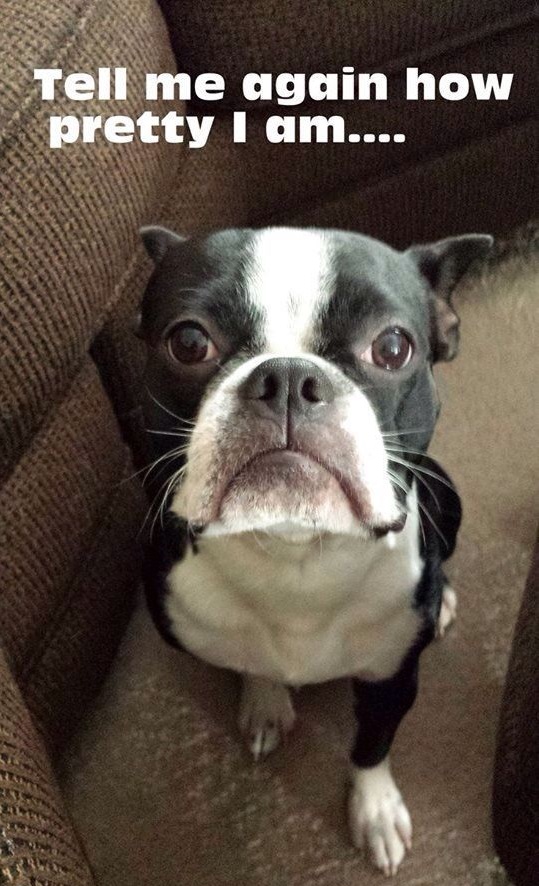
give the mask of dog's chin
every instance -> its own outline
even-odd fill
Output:
[[[266,455],[250,465],[233,480],[222,499],[219,515],[219,521],[223,528],[227,527],[236,532],[263,530],[282,535],[307,535],[319,532],[349,532],[357,522],[349,502],[336,478],[323,467],[311,460],[292,453]]]
[[[324,533],[354,535],[366,538],[372,537],[373,527],[366,510],[363,514],[356,501],[352,501],[336,476],[321,464],[302,454],[285,450],[271,452],[258,456],[234,477],[225,490],[219,506],[218,518],[207,527],[205,535],[221,535],[257,531],[267,532],[292,542],[304,542]]]

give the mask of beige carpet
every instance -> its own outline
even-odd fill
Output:
[[[100,886],[252,886],[269,883],[278,886],[370,886],[383,880],[348,843],[345,816],[345,770],[353,726],[348,685],[340,682],[302,690],[296,700],[300,720],[287,746],[261,764],[253,764],[243,749],[235,730],[236,684],[232,674],[219,672],[165,646],[141,607],[134,617],[107,684],[64,763],[63,785]],[[414,849],[396,879],[403,886],[499,886],[506,881],[495,860],[491,843],[489,816],[493,751],[499,704],[511,635],[538,522],[539,450],[539,407],[537,397],[539,370],[539,291],[537,262],[512,258],[464,289],[459,300],[462,323],[462,356],[437,372],[445,408],[433,449],[457,480],[464,499],[465,517],[460,544],[448,570],[459,595],[459,621],[447,637],[424,653],[419,700],[401,728],[393,753],[394,769],[415,823]]]

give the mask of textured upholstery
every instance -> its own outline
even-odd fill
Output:
[[[88,359],[64,398],[35,437],[0,491],[0,630],[6,652],[31,709],[52,747],[69,733],[93,689],[101,682],[125,622],[138,572],[137,533],[142,523],[144,510],[138,484],[124,482],[133,472],[132,462],[94,364]]]
[[[46,752],[37,734],[19,690],[0,651],[0,883],[15,886],[91,886],[94,881],[65,811]]]
[[[126,295],[124,290],[141,253],[137,227],[155,217],[181,156],[167,143],[112,146],[102,141],[90,146],[78,143],[53,152],[48,146],[48,117],[52,114],[139,114],[145,107],[144,76],[147,71],[176,70],[165,26],[157,4],[151,0],[106,3],[102,0],[68,3],[9,0],[2,6],[0,36],[0,191],[0,482],[0,631],[8,659],[34,717],[51,750],[62,745],[103,677],[126,621],[138,572],[137,535],[145,510],[138,484],[124,482],[133,472],[132,461],[99,375],[108,369],[87,357],[93,341],[107,337],[103,330]],[[65,71],[95,71],[99,65],[128,67],[128,100],[69,102],[59,88],[55,102],[43,102],[32,72],[34,67],[60,67]],[[111,337],[102,349],[118,377],[128,370],[114,357],[115,343]],[[134,307],[145,281],[140,279],[130,293]],[[164,102],[155,102],[155,113],[165,113]],[[123,405],[117,399],[114,408],[121,417]]]
[[[504,233],[533,216],[539,204],[539,177],[530,175],[530,158],[539,153],[539,128],[534,120],[504,129],[459,148],[419,162],[393,175],[364,186],[352,187],[331,198],[300,209],[292,217],[297,224],[327,224],[353,229],[357,227],[404,249],[411,243],[432,240],[458,232],[478,230]]]
[[[488,37],[533,21],[535,5],[532,0],[454,0],[450,3],[425,0],[322,0],[307,4],[302,0],[289,0],[285,3],[265,0],[191,0],[187,3],[176,0],[161,0],[169,24],[173,46],[182,68],[193,74],[216,70],[225,76],[230,104],[237,107],[241,96],[241,79],[246,72],[319,72],[340,71],[343,65],[354,65],[357,71],[399,71],[407,65],[424,64],[423,70],[432,70],[425,63],[449,51],[456,60],[460,49],[478,41],[485,47],[485,59],[493,60],[488,53]],[[445,70],[462,70],[457,63]],[[490,66],[476,70],[492,70]]]
[[[125,113],[135,116],[144,109],[143,78],[146,71],[176,69],[163,20],[154,0],[50,2],[8,1],[2,5],[0,29],[0,348],[0,641],[6,653],[0,664],[0,881],[18,886],[88,886],[93,880],[65,813],[45,749],[55,755],[67,740],[105,675],[130,611],[139,570],[137,537],[146,506],[138,483],[127,479],[133,474],[132,460],[89,350],[121,299],[140,250],[136,229],[154,217],[181,156],[171,146],[131,144],[116,150],[105,144],[72,145],[55,153],[48,148],[47,118],[50,114]],[[62,67],[65,71],[94,70],[101,65],[129,68],[128,101],[73,103],[59,96],[55,102],[43,103],[31,74],[34,67]]]
[[[270,152],[263,144],[252,146],[247,165],[240,145],[231,145],[227,133],[228,121],[221,120],[216,133],[219,150],[208,143],[206,162],[199,153],[189,155],[184,162],[174,198],[165,217],[168,223],[184,233],[221,226],[293,223],[336,226],[358,230],[379,237],[399,247],[467,230],[505,232],[530,218],[539,204],[538,181],[530,173],[539,148],[539,130],[535,121],[514,125],[452,150],[444,150],[432,157],[426,157],[390,174],[373,176],[371,180],[326,189],[328,170],[320,155],[310,163],[307,155]],[[303,175],[318,183],[320,187],[303,200],[298,181]],[[268,189],[268,176],[273,186]]]
[[[390,241],[401,224],[400,215],[381,195],[378,208],[370,206],[372,188],[408,174],[409,170],[455,154],[478,143],[475,174],[463,177],[471,187],[469,199],[462,184],[454,200],[451,180],[443,200],[453,209],[467,208],[479,227],[493,222],[487,210],[500,178],[489,173],[482,141],[505,131],[503,151],[510,151],[503,173],[508,178],[526,175],[538,152],[537,130],[521,140],[518,127],[536,117],[534,80],[537,31],[533,24],[534,4],[526,0],[516,3],[463,0],[449,3],[414,0],[383,2],[283,2],[221,0],[184,3],[162,0],[180,68],[189,72],[218,71],[226,77],[225,101],[203,107],[217,117],[205,151],[190,151],[180,175],[183,231],[223,224],[280,222],[330,200],[357,194],[360,207],[346,224],[363,230],[373,211],[388,217],[386,236]],[[230,111],[243,105],[238,92],[242,76],[249,71],[276,72],[339,71],[347,63],[362,71],[380,70],[389,75],[388,101],[310,102],[298,107],[249,105],[246,145],[232,143]],[[465,101],[406,101],[403,69],[414,64],[434,74],[506,71],[514,73],[510,101],[478,101],[470,95]],[[406,133],[404,144],[268,144],[265,135],[266,117],[270,114],[342,114],[349,133]],[[415,202],[428,211],[424,229],[434,221],[441,233],[452,233],[453,216],[444,217],[445,205],[432,207],[424,197],[430,187],[444,181],[438,170],[431,177],[427,175]],[[529,204],[508,200],[503,213],[496,213],[494,229],[503,232],[530,217]],[[416,239],[417,212],[404,216],[402,235]]]
[[[66,583],[76,570],[87,540],[102,515],[111,487],[123,473],[126,456],[107,400],[101,387],[96,369],[89,362],[73,384],[69,394],[52,415],[48,424],[40,431],[0,492],[0,507],[2,514],[2,637],[16,675],[20,674],[27,665],[31,651],[35,655],[43,636],[43,624],[50,620],[64,597]]]
[[[138,226],[154,217],[179,157],[178,151],[168,144],[145,145],[135,141],[116,150],[104,141],[91,145],[77,143],[52,152],[48,145],[48,117],[52,114],[139,114],[144,108],[143,76],[147,70],[175,70],[163,22],[154,0],[121,0],[66,3],[61,0],[10,0],[2,5],[0,35],[1,80],[0,101],[3,117],[0,127],[0,243],[0,334],[2,338],[0,374],[0,411],[3,417],[0,439],[0,479],[6,476],[55,400],[67,388],[89,344],[117,299],[132,265]],[[61,67],[68,71],[91,70],[102,65],[129,67],[128,99],[124,102],[69,102],[60,94],[56,102],[43,102],[32,78],[32,67]],[[156,102],[155,113],[163,113],[162,103]]]
[[[537,715],[539,708],[539,670],[537,657],[539,648],[539,537],[538,539],[516,627],[503,701],[494,778],[494,837],[498,852],[516,886],[536,886],[539,868],[539,719]]]

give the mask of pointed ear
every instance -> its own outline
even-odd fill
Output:
[[[441,360],[451,360],[457,355],[459,340],[459,319],[451,303],[451,295],[456,285],[473,263],[486,257],[490,251],[494,241],[490,235],[472,234],[452,237],[429,244],[411,247],[407,252],[430,287],[432,338],[432,350],[434,362]]]
[[[169,249],[173,246],[184,242],[185,238],[163,227],[157,226],[148,226],[140,229],[140,234],[147,252],[156,265],[160,263]]]

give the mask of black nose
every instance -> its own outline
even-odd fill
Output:
[[[249,403],[261,416],[277,418],[281,421],[289,414],[297,417],[302,416],[308,417],[318,411],[320,406],[332,403],[335,398],[335,392],[332,382],[324,371],[314,363],[306,359],[294,358],[273,358],[265,361],[256,367],[240,388],[240,397]]]

